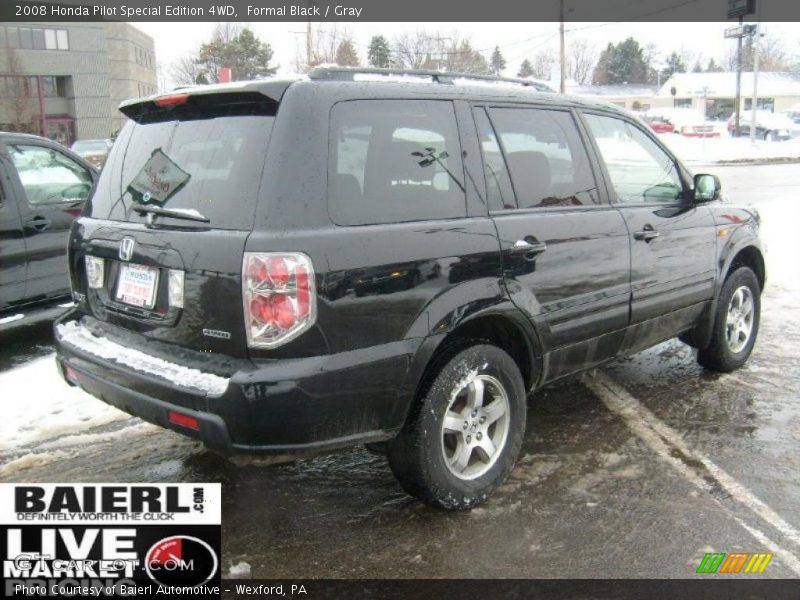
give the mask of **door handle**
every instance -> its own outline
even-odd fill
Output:
[[[645,225],[641,231],[634,232],[634,239],[636,240],[648,242],[658,237],[659,237],[660,233],[654,229],[651,225]]]
[[[543,253],[547,248],[546,243],[538,241],[532,236],[527,236],[526,238],[518,240],[510,247],[508,251],[514,254],[523,254],[528,259],[534,259],[539,254]]]
[[[25,225],[29,228],[39,232],[45,231],[50,225],[51,221],[41,216],[37,216],[32,219],[26,222]]]

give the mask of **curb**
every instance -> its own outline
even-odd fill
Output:
[[[793,164],[800,163],[800,157],[785,157],[783,158],[744,159],[736,159],[713,161],[697,161],[685,160],[684,162],[688,165],[711,166],[736,166],[759,165],[786,164]]]

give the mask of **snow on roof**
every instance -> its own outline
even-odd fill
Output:
[[[736,73],[731,71],[714,73],[676,73],[667,80],[658,91],[658,96],[671,96],[670,89],[676,87],[676,97],[702,97],[706,87],[708,97],[735,97],[736,79]],[[760,72],[758,76],[758,94],[762,97],[787,96],[800,96],[800,74],[784,72]],[[741,83],[741,89],[745,94],[753,90],[753,72],[742,72]]]
[[[655,95],[658,90],[658,86],[645,84],[619,84],[615,85],[568,85],[566,91],[569,94],[608,97],[651,97]]]

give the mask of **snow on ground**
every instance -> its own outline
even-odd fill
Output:
[[[12,449],[17,450],[35,443],[49,441],[117,421],[131,419],[129,415],[106,404],[75,387],[68,386],[61,378],[55,365],[54,354],[32,361],[20,367],[0,373],[0,385],[3,416],[0,420],[0,463],[5,462],[4,457]]]
[[[770,141],[758,140],[751,142],[749,138],[745,137],[734,138],[724,133],[718,138],[694,138],[672,133],[657,135],[682,160],[688,163],[699,163],[704,164],[720,162],[747,161],[763,161],[789,159],[800,160],[800,138],[784,141]]]

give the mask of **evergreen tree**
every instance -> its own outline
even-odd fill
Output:
[[[197,82],[204,80],[216,82],[220,68],[226,67],[231,68],[233,81],[239,81],[248,80],[273,74],[278,68],[270,65],[273,56],[273,52],[269,43],[263,42],[255,36],[251,29],[245,27],[237,34],[229,39],[218,36],[201,46],[196,61],[201,73],[197,75]]]
[[[681,58],[676,52],[672,52],[668,57],[666,61],[666,66],[663,72],[663,76],[664,80],[668,79],[675,73],[686,73],[686,67]]]
[[[517,76],[521,78],[527,78],[532,76],[534,72],[531,62],[527,59],[524,59],[521,64],[518,72]]]
[[[388,40],[382,35],[376,35],[371,38],[368,50],[368,61],[370,66],[380,68],[388,68],[391,64],[391,52]]]
[[[600,85],[628,83],[645,83],[650,79],[652,70],[643,48],[634,38],[630,37],[616,45],[611,43],[602,51],[593,75],[593,82]]]
[[[722,72],[723,68],[716,63],[714,59],[715,58],[711,58],[708,63],[706,70],[706,72]]]
[[[352,41],[348,39],[344,39],[339,45],[336,51],[335,58],[336,64],[340,66],[353,67],[359,66],[359,59],[354,45]]]
[[[506,62],[498,46],[496,46],[492,54],[491,58],[490,63],[492,70],[496,76],[500,76],[502,72],[506,66]]]

